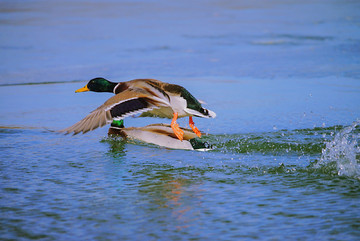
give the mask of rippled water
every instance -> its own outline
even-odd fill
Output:
[[[359,3],[336,1],[287,2],[281,1],[199,1],[195,2],[133,1],[39,1],[1,1],[0,7],[0,103],[0,239],[5,240],[284,240],[357,240],[360,235],[360,144],[359,19]],[[76,95],[73,91],[84,85],[86,80],[100,75],[118,81],[141,77],[149,77],[183,85],[198,98],[206,102],[206,107],[218,113],[213,120],[195,118],[195,124],[205,134],[203,138],[215,148],[207,152],[172,150],[144,143],[135,144],[107,137],[106,126],[84,135],[66,136],[52,132],[71,125],[109,98],[111,94],[85,93]],[[143,126],[152,123],[170,123],[167,119],[126,118],[125,126]],[[187,126],[187,119],[180,119],[180,125]]]
[[[342,169],[331,163],[321,164],[327,156],[338,165],[344,162],[335,154],[326,154],[328,143],[338,142],[335,138],[349,128],[338,127],[230,135],[209,135],[206,140],[216,144],[216,149],[207,153],[171,150],[145,145],[135,145],[106,138],[101,141],[83,136],[70,137],[55,135],[46,131],[6,129],[1,131],[2,151],[1,169],[2,173],[1,231],[3,238],[50,239],[171,239],[211,238],[219,235],[224,239],[290,238],[307,239],[319,238],[354,239],[359,233],[359,158],[359,150],[348,146],[349,152],[357,152],[357,157],[348,164],[357,171],[356,176],[339,173]],[[351,129],[354,135],[359,135],[358,129]],[[345,145],[341,142],[335,145]]]

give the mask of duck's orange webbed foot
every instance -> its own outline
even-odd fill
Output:
[[[191,128],[198,137],[201,137],[201,133],[197,127],[195,126],[193,121],[192,116],[189,116],[189,124]]]
[[[174,113],[174,116],[171,123],[171,127],[174,132],[174,133],[179,140],[182,141],[183,139],[184,132],[179,126],[176,122],[176,121],[178,117],[178,113]]]

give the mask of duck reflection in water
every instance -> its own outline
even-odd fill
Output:
[[[153,174],[145,180],[141,185],[139,191],[147,196],[146,199],[151,201],[149,208],[152,209],[159,209],[159,213],[162,215],[161,220],[168,220],[167,224],[171,226],[165,227],[170,229],[174,227],[178,230],[189,229],[198,218],[199,213],[194,211],[199,209],[194,205],[199,205],[201,202],[199,193],[201,192],[196,184],[190,179],[183,177],[178,177],[177,176],[168,172],[174,172],[174,170],[171,166],[171,169],[158,171],[154,173],[150,170],[148,172]],[[196,191],[196,195],[192,194]],[[155,168],[153,167],[149,169]]]

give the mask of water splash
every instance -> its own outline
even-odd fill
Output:
[[[207,137],[203,137],[209,142],[215,145],[215,151],[226,153],[251,154],[273,155],[280,156],[296,155],[297,156],[320,156],[322,151],[325,147],[325,142],[330,141],[338,130],[344,128],[341,126],[334,126],[332,127],[319,127],[310,129],[280,130],[272,132],[250,133],[239,134],[211,135]]]
[[[351,125],[343,129],[337,133],[332,141],[326,143],[326,147],[322,150],[322,154],[320,159],[314,166],[314,168],[319,169],[325,172],[335,174],[335,175],[351,177],[360,180],[360,119]]]
[[[335,133],[344,128],[343,126],[334,126],[330,127],[317,127],[309,129],[283,130],[279,130],[271,132],[247,133],[239,134],[205,135],[202,140],[209,143],[214,146],[213,152],[219,152],[227,154],[241,154],[250,155],[255,154],[277,156],[309,156],[318,158],[322,155],[322,151],[325,147],[325,143],[332,140]],[[114,140],[105,138],[103,141],[108,140],[111,145],[113,141],[117,142],[118,138]],[[142,142],[135,142],[135,144],[148,145]]]
[[[270,132],[235,134],[213,135],[204,136],[203,140],[214,145],[214,152],[218,152],[226,154],[242,154],[242,157],[246,156],[259,155],[274,157],[281,156],[286,161],[290,158],[298,157],[297,161],[304,157],[310,160],[315,160],[303,169],[303,163],[288,163],[269,168],[266,166],[259,171],[266,173],[289,173],[298,172],[323,173],[329,175],[350,177],[360,180],[360,119],[349,126],[316,127],[307,129],[283,130],[278,130]],[[126,151],[125,142],[118,139],[106,138],[102,141],[107,142],[111,145],[111,153],[121,153]],[[134,145],[153,146],[153,145],[135,141]]]

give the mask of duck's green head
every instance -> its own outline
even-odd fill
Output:
[[[108,92],[112,93],[114,89],[117,84],[109,81],[103,78],[99,77],[97,78],[91,79],[86,86],[75,91],[75,93],[88,91],[99,92]]]

